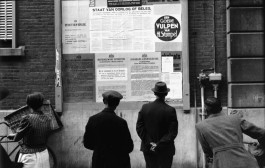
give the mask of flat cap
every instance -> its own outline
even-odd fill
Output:
[[[222,109],[220,100],[214,97],[208,97],[205,101],[205,105],[206,105],[211,108],[214,109],[219,110],[221,107]]]
[[[103,99],[116,99],[114,98],[118,99],[122,99],[123,97],[119,92],[112,90],[111,90],[104,92],[102,95]]]

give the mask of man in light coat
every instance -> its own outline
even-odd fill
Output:
[[[205,109],[208,115],[208,118],[196,124],[196,133],[206,157],[213,157],[212,168],[259,168],[258,164],[256,160],[245,148],[243,142],[243,133],[253,138],[258,140],[261,145],[264,145],[265,135],[265,130],[256,126],[253,124],[245,120],[238,115],[227,115],[223,113],[220,101],[216,98],[212,97],[208,97],[205,102]]]
[[[165,98],[170,90],[164,82],[157,82],[152,90],[156,96],[156,100],[150,103],[144,104],[138,114],[138,119],[136,125],[136,130],[138,134],[142,141],[141,146],[141,151],[143,152],[146,163],[146,168],[171,168],[173,157],[175,153],[175,149],[174,140],[178,133],[178,122],[175,108],[174,108],[165,103]]]

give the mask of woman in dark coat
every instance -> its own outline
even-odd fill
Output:
[[[128,127],[127,122],[123,119],[116,115],[114,111],[119,104],[121,98],[122,100],[122,95],[115,91],[108,91],[103,94],[103,101],[106,106],[104,110],[97,114],[90,117],[86,126],[83,142],[86,149],[94,150],[92,160],[92,168],[130,168],[130,160],[129,153],[132,152],[134,146],[131,137]]]

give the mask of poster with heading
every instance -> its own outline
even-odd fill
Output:
[[[62,53],[65,54],[75,54],[88,53],[90,52],[89,47],[90,42],[89,41],[89,10],[88,12],[89,5],[89,1],[62,1]]]
[[[155,52],[154,34],[153,13],[153,6],[139,6],[137,7],[93,7],[89,8],[90,24],[90,52],[95,53],[104,53],[135,52]]]
[[[147,101],[154,100],[155,96],[151,90],[154,86],[156,82],[160,80],[161,76],[161,53],[151,52],[153,53],[117,53],[113,54],[101,53],[96,54],[95,58],[96,80],[96,102],[102,102],[102,93],[108,90],[115,90],[121,93],[124,97],[121,101]]]

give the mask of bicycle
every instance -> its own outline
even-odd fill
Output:
[[[54,153],[50,147],[47,147],[47,149],[49,154],[50,168],[57,168],[57,162],[56,157]],[[19,157],[19,147],[20,147],[18,143],[14,148],[10,153],[8,153],[9,158],[11,158],[12,155],[15,154],[15,159],[13,161],[17,162]],[[17,142],[8,139],[8,135],[0,135],[0,143],[17,143]],[[0,125],[4,124],[5,125],[9,128],[10,128],[10,125],[6,122],[0,122]]]
[[[33,113],[27,105],[16,110],[10,114],[4,117],[4,121],[6,122],[1,122],[0,125],[3,124],[4,124],[14,133],[18,127],[21,120],[23,116]],[[43,102],[42,109],[45,115],[49,116],[52,120],[51,125],[52,125],[52,129],[53,131],[60,130],[63,126],[63,125],[57,113],[56,113],[51,105],[49,100],[47,100]],[[51,148],[47,146],[47,149],[49,154],[50,168],[56,168],[57,166],[57,160],[55,155]],[[9,158],[16,150],[15,160],[13,161],[17,161],[19,156],[19,149],[18,151],[19,145],[17,145],[9,154]],[[4,136],[0,136],[0,143],[14,143],[14,141],[10,140],[2,141],[5,137],[7,140],[8,135],[2,135]]]

